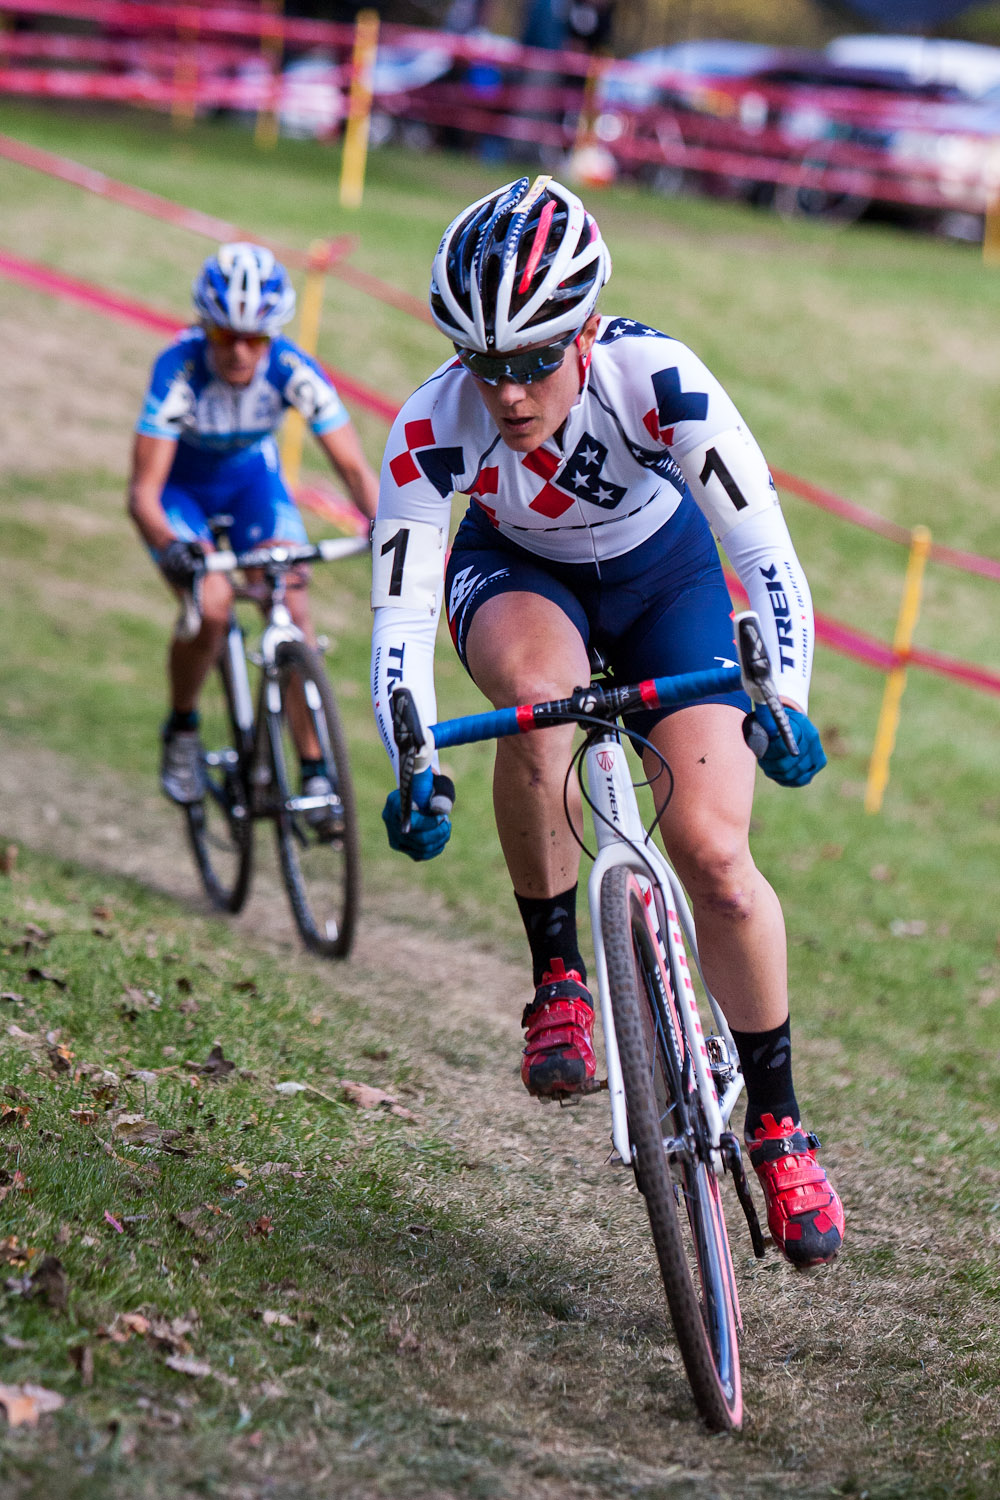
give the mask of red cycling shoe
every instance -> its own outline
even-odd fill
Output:
[[[554,960],[551,969],[545,973],[522,1017],[522,1024],[526,1029],[526,1043],[522,1058],[521,1077],[530,1094],[540,1098],[556,1098],[587,1091],[587,1086],[595,1077],[596,1063],[593,1047],[594,1011],[590,994],[576,970],[566,970],[562,960]]]
[[[766,1114],[747,1144],[750,1159],[762,1186],[767,1208],[767,1221],[774,1243],[794,1266],[805,1267],[826,1263],[834,1259],[843,1242],[844,1216],[841,1202],[814,1156],[821,1143],[814,1134],[805,1132],[787,1116],[778,1123],[772,1114]]]

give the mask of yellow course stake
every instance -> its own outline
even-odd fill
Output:
[[[197,46],[199,38],[199,26],[197,12],[193,23],[184,22],[178,25],[177,34],[179,49],[174,72],[171,117],[175,128],[187,129],[193,123],[196,113],[196,103],[198,76]]]
[[[906,665],[919,612],[924,571],[931,544],[931,532],[924,526],[916,526],[911,533],[911,543],[900,608],[893,643],[894,663],[887,676],[869,769],[865,799],[865,812],[876,813],[880,810],[889,778],[889,764],[894,747],[900,714],[901,702],[906,683]]]
[[[345,130],[340,188],[340,204],[346,207],[359,207],[362,201],[372,100],[372,79],[379,36],[379,16],[374,10],[364,10],[358,13],[356,21],[347,122]]]
[[[268,105],[258,110],[255,122],[254,136],[255,144],[263,148],[274,148],[279,134],[278,101],[281,83],[280,73],[283,48],[282,35],[278,24],[283,16],[283,0],[261,0],[263,16],[275,23],[275,29],[262,32],[261,51],[270,76],[270,96]]]
[[[987,206],[984,222],[983,257],[985,263],[989,264],[1000,265],[1000,192],[997,192]]]
[[[310,259],[301,304],[297,343],[307,354],[316,355],[326,276],[325,272],[331,258],[331,246],[326,240],[315,240],[310,247]],[[300,413],[294,409],[289,411],[286,421],[281,451],[281,460],[287,484],[293,495],[299,483],[304,436],[304,422]]]

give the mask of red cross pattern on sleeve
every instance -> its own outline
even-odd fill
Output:
[[[401,487],[420,477],[421,472],[413,457],[413,450],[432,446],[435,442],[431,419],[422,419],[405,423],[404,432],[407,447],[392,459],[388,465],[396,483]]]

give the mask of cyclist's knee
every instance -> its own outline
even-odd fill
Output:
[[[222,574],[206,574],[202,581],[200,604],[203,627],[214,634],[224,629],[228,622],[233,596],[232,588],[228,578]]]
[[[729,916],[734,920],[744,920],[750,916],[754,907],[758,873],[745,840],[721,829],[716,835],[704,831],[696,840],[673,852],[673,859],[683,882],[693,901],[704,904],[720,914]]]

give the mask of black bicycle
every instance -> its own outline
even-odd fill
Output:
[[[252,600],[264,610],[265,622],[259,645],[250,651],[235,609],[231,614],[217,669],[205,684],[201,704],[201,731],[206,792],[202,800],[184,808],[188,836],[205,891],[216,908],[235,913],[245,904],[253,870],[253,824],[263,818],[274,823],[281,873],[298,931],[309,949],[324,957],[345,958],[353,941],[360,894],[360,843],[346,740],[335,696],[319,649],[312,647],[292,620],[286,601],[289,571],[305,563],[335,561],[369,549],[366,538],[328,539],[313,545],[274,545],[237,554],[223,549],[207,555],[203,572],[255,571],[260,580],[234,583],[235,599]],[[293,786],[303,741],[309,741],[325,767],[329,789],[311,796]],[[197,579],[177,628],[188,639],[200,628]],[[258,667],[260,675],[255,707],[248,664]],[[225,535],[223,523],[217,520],[213,528],[217,542]]]

